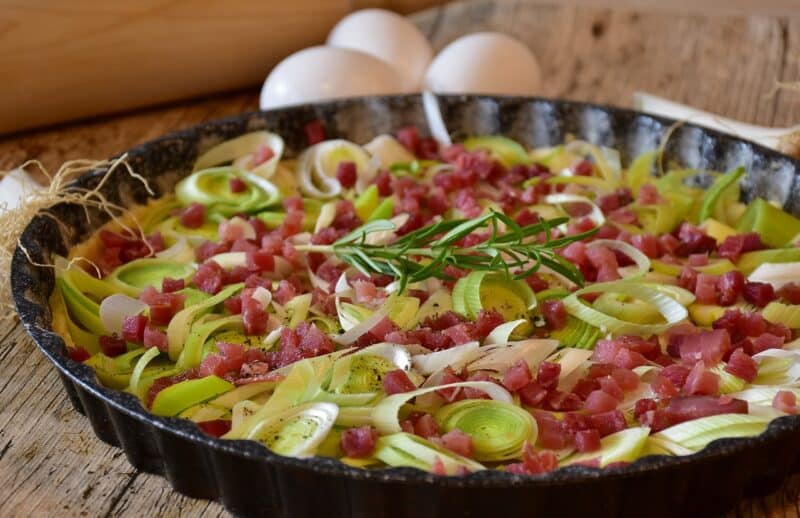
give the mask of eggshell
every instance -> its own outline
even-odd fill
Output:
[[[399,75],[394,68],[374,57],[358,51],[333,47],[317,46],[302,50],[286,58],[271,71],[262,88],[260,99],[260,108],[265,109],[288,105],[307,103],[327,99],[356,96],[389,94],[406,92]]]
[[[536,58],[525,45],[508,35],[492,32],[486,32],[467,35],[452,42],[437,55],[426,72],[426,88],[439,93],[474,93],[530,95],[537,93],[540,83],[540,70]]]
[[[327,45],[343,48],[348,48],[361,51],[383,60],[397,69],[403,80],[405,87],[418,91],[423,85],[425,72],[433,57],[433,51],[425,36],[410,20],[393,12],[381,9],[364,9],[352,13],[340,20],[330,33],[327,40]]]

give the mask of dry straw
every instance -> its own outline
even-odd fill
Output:
[[[16,247],[20,246],[31,262],[40,266],[52,266],[34,262],[26,250],[19,242],[20,235],[29,222],[37,215],[49,216],[60,225],[64,224],[51,215],[47,210],[61,203],[75,204],[84,208],[87,219],[91,219],[90,209],[95,209],[105,212],[123,229],[138,234],[140,230],[136,221],[133,229],[119,218],[125,209],[109,201],[100,191],[116,171],[121,170],[142,182],[152,196],[152,191],[144,178],[133,171],[127,160],[127,154],[116,159],[99,161],[82,159],[65,162],[53,175],[37,160],[31,160],[18,167],[23,171],[33,168],[41,172],[46,178],[47,184],[40,189],[31,190],[16,208],[11,208],[4,203],[0,204],[0,273],[0,318],[0,322],[8,322],[14,319],[16,315],[11,295],[10,282],[11,261]],[[107,169],[95,187],[90,189],[70,185],[79,175],[98,169]]]

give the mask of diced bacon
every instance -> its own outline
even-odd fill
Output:
[[[166,276],[162,281],[162,293],[172,293],[181,290],[185,288],[185,279],[173,279]]]
[[[463,322],[462,317],[452,311],[446,311],[423,321],[421,325],[424,327],[428,327],[434,331],[440,331],[456,325]]]
[[[615,368],[612,372],[611,376],[616,382],[619,387],[624,391],[628,391],[636,389],[640,382],[639,377],[633,370],[622,368]]]
[[[181,212],[179,219],[181,225],[187,228],[198,228],[203,225],[205,218],[205,206],[199,203],[193,202]]]
[[[143,315],[127,316],[123,319],[122,330],[122,338],[126,341],[138,344],[143,343],[145,327],[147,326],[148,318]]]
[[[768,283],[756,282],[746,282],[741,293],[746,301],[758,307],[763,307],[775,299],[775,294],[772,285]]]
[[[588,259],[586,254],[587,250],[585,243],[581,241],[576,241],[559,251],[559,254],[573,264],[580,265],[587,263]]]
[[[579,452],[590,452],[599,450],[601,445],[600,440],[601,439],[599,431],[595,429],[588,429],[586,430],[581,430],[575,433],[574,440],[576,448]]]
[[[643,398],[636,401],[634,408],[634,417],[638,418],[641,415],[648,411],[655,410],[658,408],[656,401],[653,399],[647,398]]]
[[[662,234],[658,238],[660,250],[662,254],[676,255],[677,251],[680,246],[680,241],[676,237],[671,234]]]
[[[793,335],[790,329],[783,324],[777,323],[768,323],[767,329],[767,333],[783,338],[784,342],[791,341]]]
[[[521,389],[527,385],[532,381],[532,376],[528,364],[522,358],[506,370],[503,376],[503,386],[510,391],[515,392]]]
[[[439,427],[432,415],[425,413],[414,420],[414,433],[424,438],[434,437],[439,435]]]
[[[593,357],[592,359],[595,363],[591,364],[587,372],[587,377],[594,379],[610,375],[612,374],[616,367],[610,363],[601,361]],[[619,344],[615,344],[611,358],[616,355],[619,348]],[[609,343],[613,341],[605,341]]]
[[[772,402],[772,407],[782,412],[789,414],[796,414],[798,411],[796,397],[794,392],[787,390],[779,390],[776,394]]]
[[[257,250],[250,252],[246,252],[246,264],[248,272],[269,272],[274,271],[275,264],[273,255],[263,250]]]
[[[212,260],[210,260],[200,265],[191,282],[202,291],[213,295],[219,292],[223,285],[222,276],[223,278],[223,270],[219,264]]]
[[[378,294],[377,289],[374,283],[367,281],[354,281],[352,284],[355,296],[355,301],[358,303],[369,303],[373,301]]]
[[[291,283],[286,280],[280,280],[278,287],[273,293],[273,297],[279,304],[284,305],[297,295],[297,291]]]
[[[309,147],[325,140],[325,128],[322,121],[317,119],[307,123],[304,127],[304,131]]]
[[[651,234],[639,234],[631,237],[631,244],[639,250],[645,255],[650,258],[657,258],[659,255],[659,246],[657,238]]]
[[[478,313],[475,325],[475,331],[478,337],[483,338],[489,335],[495,328],[504,323],[503,317],[500,313],[493,309],[486,310],[482,309]]]
[[[664,400],[671,398],[679,394],[679,387],[677,387],[670,378],[659,374],[651,383],[651,388],[658,398]]]
[[[602,391],[613,397],[618,401],[622,401],[624,397],[624,392],[617,382],[615,381],[613,377],[605,377],[598,380],[600,384]]]
[[[267,145],[259,146],[253,153],[249,164],[251,169],[255,168],[265,163],[274,157],[275,155],[274,151]]]
[[[727,306],[734,304],[743,290],[745,282],[743,274],[739,270],[734,270],[723,274],[718,278],[717,285],[717,301],[720,305]]]
[[[625,429],[627,426],[623,413],[619,410],[611,410],[606,412],[591,414],[589,418],[593,426],[599,433],[601,437],[604,437],[611,434]]]
[[[231,421],[226,419],[218,419],[214,420],[202,421],[195,424],[204,432],[215,437],[221,437],[231,430]]]
[[[721,257],[726,258],[733,262],[737,261],[741,254],[750,251],[758,250],[765,248],[758,233],[752,232],[753,233],[739,234],[727,237],[719,247],[718,254]]]
[[[466,457],[472,457],[474,450],[473,441],[471,436],[456,428],[445,434],[441,437],[442,442],[444,447],[457,454]]]
[[[355,162],[349,161],[342,161],[337,166],[336,177],[342,187],[347,189],[351,188],[355,185],[357,178],[357,170]]]
[[[608,219],[617,223],[627,224],[631,225],[635,225],[639,224],[638,217],[629,207],[623,207],[613,211],[608,215]]]
[[[537,444],[543,448],[556,450],[564,448],[569,444],[570,438],[562,422],[557,420],[549,414],[544,412],[534,412],[533,415],[536,420],[539,432],[537,440]]]
[[[647,340],[642,337],[634,335],[620,335],[615,340],[619,342],[624,347],[640,354],[646,358],[651,360],[656,358],[660,353],[660,346],[657,337],[654,337],[649,340]]]
[[[409,151],[416,156],[419,150],[420,141],[420,137],[418,128],[414,126],[408,126],[399,129],[396,134],[397,141]]]
[[[215,255],[230,251],[230,243],[217,243],[209,241],[205,241],[200,246],[195,249],[195,255],[198,262],[204,262]]]
[[[695,226],[688,223],[683,223],[679,229],[678,234],[678,238],[681,243],[677,251],[678,256],[686,257],[692,254],[703,253],[709,253],[716,250],[716,241],[712,237],[707,235],[700,229]]]
[[[591,358],[594,362],[602,364],[612,364],[617,354],[623,346],[620,342],[613,340],[599,340],[596,344],[593,354]],[[609,371],[605,375],[610,374],[612,367],[609,366]]]
[[[626,347],[621,347],[615,356],[612,363],[616,366],[621,368],[632,369],[639,366],[647,364],[647,358],[640,353]]]
[[[537,371],[537,383],[546,389],[551,390],[555,389],[557,387],[561,371],[561,364],[553,362],[544,361],[539,364]]]
[[[690,372],[683,387],[683,393],[687,395],[715,395],[719,393],[720,381],[719,376],[715,373],[710,371],[702,362],[697,362]]]
[[[91,354],[84,348],[80,346],[73,347],[67,347],[67,352],[70,358],[74,361],[82,363],[91,357]]]
[[[566,308],[561,300],[547,300],[542,302],[542,307],[541,311],[550,330],[558,330],[563,328],[567,322],[567,313]]]
[[[232,269],[223,271],[222,277],[222,281],[223,285],[227,285],[239,283],[243,282],[250,276],[250,272],[246,266],[240,265],[236,265]]]
[[[668,403],[665,410],[668,418],[671,424],[678,424],[686,421],[719,414],[734,413],[746,414],[748,411],[748,406],[747,402],[729,397],[699,396],[673,397]]]
[[[281,237],[285,239],[301,232],[304,215],[304,211],[290,210],[286,214],[278,230]]]
[[[382,380],[383,389],[388,395],[413,391],[417,388],[402,369],[396,369],[385,374]]]
[[[679,275],[678,282],[679,286],[691,292],[695,292],[697,286],[698,272],[688,266],[684,266],[681,271]]]
[[[717,299],[717,284],[718,276],[699,273],[697,276],[694,292],[697,298],[697,301],[704,304],[715,304]]]
[[[529,445],[526,445],[523,454],[523,465],[525,469],[525,474],[534,475],[546,473],[554,470],[558,468],[558,460],[554,453],[550,451],[542,451],[538,452]]]
[[[482,390],[466,387],[463,390],[464,399],[488,399],[489,397],[487,393]],[[499,383],[499,381],[484,371],[479,371],[470,375],[467,379],[469,381],[481,381]]]
[[[297,327],[296,332],[299,338],[299,347],[305,357],[312,357],[330,353],[334,351],[334,345],[330,337],[317,328],[316,325],[305,322],[301,322]]]
[[[789,282],[781,287],[777,292],[777,295],[783,300],[788,303],[793,304],[800,304],[800,284],[793,282]]]
[[[637,196],[637,200],[639,204],[643,205],[658,204],[661,200],[656,186],[650,183],[646,183],[640,187]]]
[[[675,387],[679,388],[683,387],[690,372],[690,369],[685,366],[674,364],[676,365],[671,365],[664,368],[660,371],[659,376],[669,379]]]
[[[223,302],[225,309],[232,314],[241,314],[242,310],[242,300],[240,296],[234,296],[227,299]]]
[[[578,381],[572,389],[572,393],[578,396],[580,399],[585,400],[592,391],[600,389],[600,383],[595,379],[585,378]]]
[[[356,428],[350,428],[343,431],[340,440],[340,445],[346,456],[353,458],[360,458],[369,457],[374,450],[378,438],[378,434],[376,430],[369,426],[364,426]]]
[[[115,357],[127,352],[127,346],[125,340],[114,335],[112,336],[104,336],[99,336],[99,346],[103,354],[110,357]]]
[[[748,383],[752,382],[756,377],[758,370],[758,365],[746,352],[741,349],[735,349],[731,355],[725,367],[725,371],[744,380]]]
[[[546,398],[548,393],[547,389],[543,388],[535,382],[531,382],[517,391],[523,404],[530,407],[538,407],[543,403]]]
[[[706,331],[689,335],[684,335],[679,348],[681,360],[691,363],[700,361],[704,362],[706,366],[713,366],[720,362],[726,355],[731,348],[731,342],[729,333],[723,329],[717,329],[710,331]]]
[[[649,410],[639,415],[637,419],[642,426],[646,426],[650,428],[651,433],[656,433],[670,426],[670,423],[665,410],[661,409],[652,409],[654,410]]]
[[[549,286],[548,282],[539,275],[535,273],[525,278],[525,281],[534,292],[538,292],[548,288]]]
[[[441,331],[452,340],[454,344],[458,345],[473,341],[477,338],[477,335],[475,325],[470,323],[461,323]]]
[[[548,392],[546,403],[549,408],[556,411],[567,412],[579,410],[583,407],[583,401],[576,394],[561,391],[553,389]]]
[[[235,177],[229,181],[229,188],[231,192],[235,194],[239,194],[247,190],[247,185],[241,178]]]
[[[754,354],[770,349],[778,349],[782,348],[784,341],[784,337],[780,336],[780,337],[769,333],[765,333],[752,340]]]
[[[709,264],[709,259],[707,253],[702,253],[700,254],[693,254],[689,255],[687,262],[690,266],[695,267],[700,267],[705,266]]]
[[[244,330],[247,335],[262,335],[266,333],[268,320],[268,315],[266,310],[259,301],[251,297],[243,297],[241,298],[242,304],[242,309],[241,311]]]
[[[584,409],[590,413],[600,413],[610,411],[615,409],[619,402],[616,398],[601,389],[602,390],[595,390],[588,395],[584,404]]]
[[[168,339],[165,333],[151,326],[146,326],[143,335],[143,344],[145,348],[150,348],[154,347],[162,352],[166,352],[168,349]]]

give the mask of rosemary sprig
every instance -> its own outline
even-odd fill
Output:
[[[376,220],[362,226],[329,245],[299,245],[297,250],[333,254],[365,274],[386,274],[398,280],[401,293],[408,284],[434,277],[446,280],[452,279],[445,271],[447,266],[473,271],[490,271],[503,272],[507,278],[522,279],[537,271],[543,265],[562,275],[579,285],[583,284],[583,276],[575,266],[557,254],[555,250],[594,234],[597,229],[575,235],[553,238],[551,230],[569,221],[566,217],[540,221],[531,225],[521,226],[502,212],[491,211],[475,219],[444,220],[408,233],[390,244],[378,245],[366,243],[368,234],[394,230],[396,225],[387,220]],[[470,247],[460,247],[456,244],[467,236],[483,229],[491,229],[489,239]],[[544,232],[544,242],[539,242],[536,237]]]

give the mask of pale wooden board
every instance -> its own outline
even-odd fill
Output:
[[[800,122],[800,94],[786,91],[766,98],[774,80],[800,80],[800,21],[763,17],[740,18],[667,14],[663,11],[638,12],[584,7],[555,7],[515,1],[456,4],[417,15],[415,19],[438,49],[463,33],[479,30],[509,31],[530,45],[540,59],[546,81],[542,90],[545,95],[629,105],[631,91],[643,89],[750,122],[785,125]],[[119,451],[95,439],[85,419],[71,409],[55,372],[17,325],[0,344],[0,516],[50,515],[75,516],[228,516],[220,504],[186,498],[172,491],[164,478],[134,471]],[[257,108],[257,91],[244,92],[51,129],[0,141],[0,169],[9,168],[29,158],[38,158],[51,170],[67,159],[110,156],[154,137],[198,122]],[[765,499],[743,502],[733,516],[799,516],[800,477],[793,477],[782,490]]]

